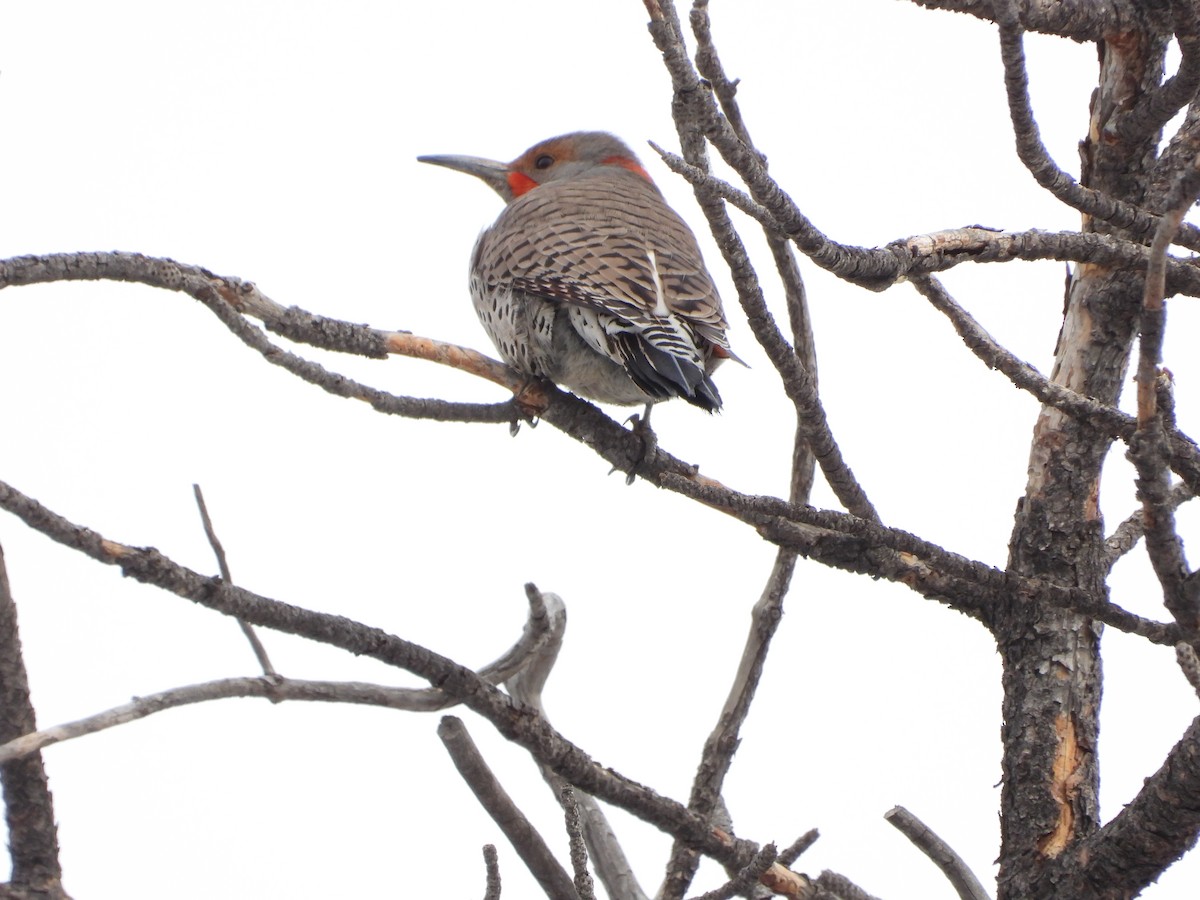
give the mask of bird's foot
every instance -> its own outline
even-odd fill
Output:
[[[549,406],[549,399],[546,394],[539,379],[531,378],[522,385],[513,395],[514,416],[510,423],[510,434],[515,437],[519,431],[522,422],[528,423],[531,428],[536,427],[540,417]]]
[[[642,440],[642,450],[627,472],[626,477],[626,485],[632,485],[638,474],[645,464],[654,459],[657,452],[658,443],[657,436],[650,424],[650,412],[653,405],[648,403],[641,415],[634,413],[625,421],[631,424],[631,431]],[[610,473],[617,471],[615,466]]]

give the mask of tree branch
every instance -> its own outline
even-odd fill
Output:
[[[755,526],[765,539],[829,566],[902,583],[919,593],[987,623],[997,604],[1017,599],[1022,603],[1045,602],[1062,609],[1070,609],[1156,643],[1173,646],[1183,634],[1178,625],[1155,622],[1129,612],[1101,597],[991,567],[955,554],[898,529],[877,525],[837,512],[790,506],[780,499],[739,494],[715,482],[663,475],[663,486],[692,497]]]
[[[500,900],[501,892],[501,883],[496,846],[488,844],[483,846],[483,855],[485,863],[486,879],[486,887],[484,900]]]
[[[1181,540],[1177,534],[1171,497],[1168,461],[1168,443],[1158,399],[1158,390],[1169,391],[1169,375],[1160,371],[1166,316],[1165,304],[1166,254],[1175,230],[1200,193],[1200,156],[1181,172],[1173,188],[1167,213],[1163,217],[1153,239],[1143,295],[1140,349],[1137,367],[1137,431],[1130,444],[1129,455],[1138,472],[1137,485],[1143,504],[1146,548],[1155,572],[1163,589],[1165,605],[1179,623],[1189,631],[1200,627],[1200,585],[1189,574]]]
[[[193,491],[206,536],[217,560],[221,577],[229,584],[234,584],[224,550],[216,534],[199,484],[193,483]],[[269,680],[278,676],[261,641],[251,626],[238,619],[239,626],[248,641],[264,675]]]
[[[388,414],[445,421],[508,422],[516,417],[511,404],[474,404],[398,396],[362,384],[302,358],[271,343],[262,332],[244,319],[241,312],[261,318],[267,329],[317,347],[372,358],[385,358],[390,352],[422,358],[467,371],[516,391],[525,381],[503,364],[467,349],[402,333],[382,331],[279,306],[260,292],[255,285],[237,278],[219,276],[198,267],[132,253],[107,253],[72,253],[17,257],[0,262],[0,287],[83,280],[108,280],[138,283],[188,294],[208,307],[236,336],[270,362],[335,395],[359,399]]]
[[[1200,720],[1198,716],[1168,754],[1161,768],[1147,779],[1135,798],[1095,834],[1086,839],[1058,860],[1064,875],[1052,880],[1063,897],[1102,896],[1135,896],[1195,844],[1200,830],[1200,808],[1194,799],[1200,795]]]
[[[581,813],[582,831],[597,875],[612,900],[648,900],[637,879],[600,805],[589,794],[575,794],[575,802]],[[515,702],[523,708],[534,710],[544,717],[546,713],[542,704],[542,691],[557,659],[565,633],[566,615],[560,599],[555,594],[546,594],[545,601],[553,622],[552,637],[538,652],[532,662],[504,684]],[[568,783],[545,764],[539,761],[539,770],[555,795],[559,796]],[[527,584],[526,592],[537,592],[533,584]]]
[[[0,788],[5,806],[9,850],[12,864],[10,882],[11,888],[31,891],[47,898],[65,898],[61,883],[62,872],[52,798],[42,759],[39,754],[20,759],[0,757]],[[17,612],[8,577],[2,547],[0,547],[0,745],[36,728],[18,629]]]
[[[1156,88],[1139,97],[1133,108],[1117,114],[1111,126],[1112,131],[1122,140],[1128,143],[1136,143],[1162,130],[1173,116],[1195,99],[1200,86],[1200,18],[1191,0],[1171,0],[1170,5],[1175,25],[1175,35],[1182,55],[1177,72]],[[1181,229],[1180,235],[1196,233],[1194,227],[1186,224]],[[1181,236],[1180,243],[1191,247]]]
[[[1101,41],[1113,33],[1133,28],[1139,23],[1142,17],[1135,0],[1055,0],[1049,3],[1042,0],[1023,0],[1019,6],[1019,19],[1022,26],[1028,31],[1065,37],[1081,42]],[[996,21],[999,15],[998,6],[1006,0],[910,0],[920,7],[965,13],[987,21]]]
[[[702,819],[689,812],[685,807],[619,774],[595,764],[588,755],[557,733],[540,715],[518,705],[472,671],[432,651],[385,632],[339,616],[316,612],[276,601],[181,566],[153,548],[137,548],[111,541],[94,531],[72,523],[0,481],[0,507],[9,510],[35,530],[102,563],[118,566],[124,575],[161,588],[225,615],[244,618],[250,623],[314,640],[412,672],[436,685],[493,724],[501,735],[522,747],[570,783],[649,822],[669,834],[683,838],[724,865],[744,866],[759,848],[750,841],[718,838]]]
[[[989,895],[966,863],[947,843],[904,807],[896,806],[884,815],[885,819],[902,833],[927,856],[945,874],[961,900],[990,900]]]
[[[1115,563],[1136,546],[1144,534],[1145,511],[1143,507],[1130,514],[1113,532],[1105,541],[1106,558],[1105,563],[1107,568],[1111,570]],[[1167,503],[1173,511],[1188,500],[1192,499],[1196,496],[1187,484],[1177,484],[1171,488]]]
[[[582,820],[580,806],[576,801],[574,791],[570,785],[564,785],[560,792],[559,799],[564,811],[565,826],[568,834],[573,874],[573,882],[579,900],[596,900],[593,880],[588,870],[588,856],[584,838],[585,827]]]
[[[804,428],[807,441],[831,489],[848,511],[863,519],[878,520],[878,516],[844,458],[832,434],[813,378],[779,330],[767,307],[756,275],[744,246],[718,195],[698,185],[694,191],[732,276],[751,329],[773,364]],[[646,3],[651,15],[650,31],[672,79],[674,93],[673,116],[686,160],[703,171],[707,166],[703,140],[697,129],[706,117],[714,114],[712,96],[701,87],[699,76],[687,58],[677,15],[670,0]]]
[[[438,726],[438,733],[455,766],[480,803],[500,829],[548,897],[552,900],[580,900],[569,875],[558,862],[544,840],[493,775],[460,719],[446,715]]]
[[[771,209],[723,181],[652,144],[667,166],[694,185],[711,190],[773,232],[788,236],[818,265],[850,283],[879,292],[906,278],[949,270],[961,264],[1051,260],[1131,268],[1145,265],[1149,250],[1145,246],[1113,236],[1087,232],[1048,232],[1035,229],[1022,232],[1004,232],[977,226],[951,229],[894,240],[882,248],[845,247],[829,243],[829,248],[840,247],[847,252],[840,255],[832,249],[818,255],[808,251],[800,240],[807,221],[788,199],[779,199]],[[1168,261],[1168,284],[1171,292],[1200,297],[1200,271],[1190,262],[1171,257]]]
[[[1057,166],[1042,142],[1030,101],[1021,27],[1012,0],[997,4],[1001,52],[1009,109],[1019,158],[1040,185],[1062,202],[1088,216],[1108,222],[1138,238],[1149,239],[1157,227],[1159,218],[1131,204],[1080,184]],[[1188,224],[1180,230],[1176,240],[1190,249],[1200,249],[1200,230]],[[1161,98],[1153,104],[1153,111],[1162,112],[1161,104],[1173,102],[1176,92],[1174,88],[1169,97],[1160,92],[1147,96],[1142,103],[1149,103],[1152,97]],[[1139,121],[1139,127],[1150,126],[1153,115],[1147,105]],[[1196,60],[1184,60],[1189,67],[1188,78],[1195,77],[1200,73],[1190,71]],[[1173,109],[1159,125],[1159,129],[1174,113]],[[1181,90],[1187,86],[1180,81],[1177,88]],[[1151,126],[1146,133],[1157,129]]]

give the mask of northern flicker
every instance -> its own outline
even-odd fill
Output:
[[[466,156],[421,156],[418,160],[475,175],[492,187],[507,203],[495,223],[478,237],[470,261],[470,293],[480,320],[503,359],[520,372],[549,379],[586,398],[621,405],[644,404],[678,396],[710,412],[719,409],[722,401],[709,375],[723,359],[732,357],[721,302],[691,229],[667,204],[633,152],[614,136],[599,132],[579,132],[544,140],[508,163]]]

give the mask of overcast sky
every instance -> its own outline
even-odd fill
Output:
[[[684,801],[702,743],[718,712],[773,553],[747,527],[641,482],[628,489],[596,455],[552,430],[398,420],[326,394],[262,362],[192,299],[139,286],[73,283],[0,292],[0,478],[113,540],[156,547],[184,565],[215,573],[190,492],[200,482],[239,584],[280,600],[358,618],[478,667],[519,636],[526,580],[565,598],[571,626],[545,701],[554,726],[607,766]],[[472,242],[501,204],[481,182],[414,161],[423,152],[511,158],[539,139],[574,129],[608,129],[626,138],[699,236],[727,303],[734,349],[751,367],[725,366],[716,376],[727,408],[715,417],[679,403],[655,411],[661,445],[740,491],[785,493],[792,427],[790,407],[750,333],[691,194],[644,143],[674,146],[668,78],[647,33],[640,1],[461,3],[9,3],[0,32],[0,256],[113,248],[165,256],[250,280],[282,305],[491,350],[469,304],[465,271]],[[435,734],[438,716],[244,700],[173,711],[46,751],[69,892],[88,898],[478,896],[484,887],[480,845],[498,843],[506,897],[532,897],[537,888],[452,769]],[[881,815],[902,803],[950,842],[987,883],[998,848],[1000,662],[982,626],[899,587],[800,563],[771,661],[728,783],[727,800],[741,836],[786,844],[813,826],[824,835],[796,868],[837,870],[888,900],[950,896],[947,882]],[[885,0],[833,2],[714,2],[714,30],[752,133],[798,204],[833,239],[862,246],[973,223],[1012,230],[1078,228],[1078,217],[1048,199],[1014,158],[994,30],[975,20]],[[886,522],[1000,566],[1023,486],[1036,402],[982,366],[910,286],[873,294],[847,287],[805,262],[826,408],[844,453]],[[0,533],[19,610],[39,723],[49,727],[172,686],[256,672],[236,624],[90,562],[0,515]],[[1102,814],[1107,819],[1132,797],[1197,712],[1170,651],[1109,631],[1105,645]],[[944,282],[993,334],[1042,371],[1049,371],[1062,305],[1063,266],[1045,263],[954,269]],[[1051,153],[1074,173],[1096,67],[1094,47],[1029,38],[1034,107]],[[342,358],[303,349],[307,356],[397,394],[502,401],[499,388],[426,363]],[[526,756],[469,714],[467,724],[509,790],[566,858],[560,811]],[[276,667],[287,676],[418,683],[402,674],[293,639],[266,635]],[[1174,302],[1165,359],[1178,378],[1180,425],[1195,433],[1194,308]],[[656,890],[670,841],[617,811],[612,818],[646,890]],[[1139,552],[1118,567],[1113,600],[1147,616],[1165,617]],[[1103,504],[1109,530],[1135,508],[1129,470],[1118,450],[1105,473]],[[1194,897],[1200,866],[1191,858],[1144,894],[1154,900]],[[708,866],[696,888],[710,889],[723,875]],[[813,503],[836,505],[822,484]]]

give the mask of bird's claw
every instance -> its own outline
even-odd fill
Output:
[[[514,392],[513,399],[514,410],[516,414],[510,421],[510,434],[515,437],[518,433],[522,422],[528,423],[531,428],[536,428],[541,416],[549,406],[549,400],[538,379],[530,379]]]
[[[626,485],[632,485],[644,464],[653,459],[657,452],[658,441],[656,434],[650,426],[649,415],[651,406],[647,404],[645,411],[642,415],[635,413],[624,421],[631,424],[631,431],[642,440],[642,451],[626,473]],[[609,474],[619,470],[615,465]]]

